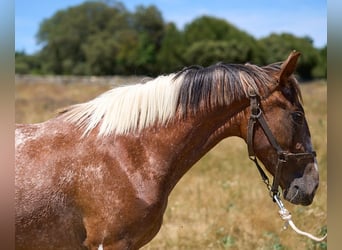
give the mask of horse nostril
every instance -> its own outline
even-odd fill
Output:
[[[299,190],[299,186],[298,185],[294,185],[293,189],[294,188],[296,189]]]

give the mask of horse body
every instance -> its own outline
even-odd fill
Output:
[[[96,249],[101,244],[106,243],[116,249],[120,249],[117,244],[137,248],[150,241],[160,228],[169,193],[183,174],[221,139],[228,130],[219,127],[217,121],[200,116],[179,122],[161,127],[157,125],[146,129],[137,135],[115,135],[98,139],[97,128],[84,138],[78,128],[58,117],[41,124],[27,125],[18,125],[16,132],[17,141],[16,148],[17,159],[16,166],[16,191],[19,195],[17,210],[17,240],[30,249],[49,246],[57,247],[50,243],[50,238],[57,238],[59,242],[64,242],[72,249],[78,249],[86,237],[85,246]],[[220,116],[213,112],[209,116],[220,117],[222,126],[232,116],[222,109]],[[28,235],[34,245],[28,247],[27,240],[18,235]],[[44,230],[35,227],[37,217],[41,226],[48,226]],[[41,232],[46,232],[47,236],[43,238]],[[202,133],[198,136],[199,131],[207,131]],[[32,235],[37,236],[33,241]],[[24,208],[18,204],[25,204]]]
[[[178,181],[190,167],[222,139],[234,135],[246,139],[246,128],[250,111],[248,110],[249,100],[246,95],[232,99],[226,104],[212,105],[209,112],[201,112],[208,108],[202,98],[192,99],[192,95],[188,98],[183,97],[183,105],[169,111],[173,114],[162,123],[158,119],[149,118],[147,125],[129,132],[109,133],[101,128],[104,123],[104,113],[87,129],[82,125],[89,117],[88,111],[79,114],[80,124],[70,121],[70,111],[67,110],[55,118],[40,124],[18,125],[16,131],[16,205],[16,249],[97,249],[101,246],[105,249],[137,249],[149,242],[160,229],[169,194]],[[261,146],[255,149],[262,161],[272,165],[273,152],[264,136],[258,135]],[[305,166],[307,175],[313,175],[313,178],[306,176],[307,182],[318,179],[310,161],[309,167]],[[291,189],[292,178],[288,177],[281,180],[281,186],[286,190]],[[296,150],[311,150],[311,141],[308,145],[298,141]],[[313,184],[310,194],[301,196],[301,200],[312,199],[317,185]],[[291,144],[286,137],[278,139],[281,145]],[[271,118],[276,109],[269,105],[268,109]],[[290,105],[288,100],[282,96],[282,105]],[[223,101],[211,97],[210,101],[218,103]],[[166,106],[175,101],[171,98],[169,103],[156,104]],[[266,94],[263,88],[258,88],[262,95]],[[141,123],[143,118],[139,116],[135,121]],[[266,102],[275,97],[265,98]],[[269,172],[275,171],[270,165]],[[139,104],[144,103],[145,99],[141,99]],[[182,95],[178,98],[182,103]],[[288,129],[282,126],[281,130]],[[300,171],[303,175],[303,166]],[[189,104],[193,110],[188,109]],[[157,112],[162,117],[162,112]]]

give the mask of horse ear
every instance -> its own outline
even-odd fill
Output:
[[[277,76],[279,83],[286,83],[288,78],[293,74],[296,68],[298,59],[301,54],[298,52],[294,50],[295,51],[292,51],[288,57],[283,63],[281,66],[280,71],[278,76]]]

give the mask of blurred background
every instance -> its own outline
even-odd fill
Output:
[[[205,66],[221,61],[229,63],[243,63],[248,62],[261,65],[284,60],[291,50],[295,49],[302,53],[297,72],[301,79],[306,80],[317,78],[326,78],[326,1],[319,0],[311,1],[278,1],[274,3],[268,0],[254,1],[227,1],[219,0],[207,1],[153,0],[147,1],[137,0],[120,2],[111,0],[96,1],[66,0],[59,1],[29,2],[22,0],[16,0],[15,42],[16,56],[16,74],[95,75],[144,75],[155,76],[176,71],[186,66],[197,64]]]
[[[19,123],[30,123],[41,122],[54,116],[57,109],[73,104],[86,101],[115,86],[139,81],[143,77],[170,73],[195,64],[206,66],[220,61],[228,63],[250,63],[261,65],[284,60],[293,49],[302,52],[296,73],[303,93],[304,105],[314,147],[317,152],[320,174],[320,185],[313,203],[309,207],[297,206],[284,202],[298,227],[316,235],[323,235],[327,230],[327,68],[326,0],[281,0],[277,1],[263,0],[254,1],[246,0],[233,1],[221,0],[202,1],[174,0],[91,1],[73,0],[56,0],[35,1],[15,0],[15,120]],[[144,249],[259,249],[268,250],[303,249],[327,249],[327,242],[315,243],[289,230],[282,231],[283,223],[278,214],[278,208],[272,201],[253,164],[248,158],[245,143],[238,138],[229,138],[222,141],[202,159],[183,177],[169,197],[169,204],[165,213],[163,226],[158,234]]]

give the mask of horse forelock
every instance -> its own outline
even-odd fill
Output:
[[[253,88],[259,95],[263,96],[268,94],[270,87],[274,80],[263,68],[253,65],[227,64],[220,63],[205,68],[198,66],[191,66],[179,72],[164,76],[160,76],[145,83],[140,83],[133,85],[119,87],[108,91],[90,101],[68,107],[60,112],[60,116],[65,120],[73,123],[84,130],[84,135],[86,135],[99,125],[99,135],[105,136],[111,134],[125,134],[135,131],[139,131],[156,123],[165,124],[174,117],[178,109],[181,116],[200,111],[200,108],[203,103],[206,110],[210,110],[219,105],[228,105],[235,101],[248,97],[248,92],[249,88]]]

